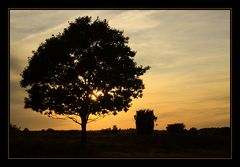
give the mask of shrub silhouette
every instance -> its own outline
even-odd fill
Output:
[[[121,129],[118,129],[116,125],[113,125],[112,130],[111,128],[101,129],[101,132],[104,133],[109,134],[110,133],[114,134],[118,133]]]
[[[189,129],[188,133],[192,135],[196,135],[198,132],[198,130],[194,127],[193,127]]]
[[[167,130],[167,132],[172,133],[185,133],[186,129],[185,131],[185,127],[184,123],[175,123],[173,124],[168,124],[166,128]]]
[[[138,135],[139,134],[151,134],[153,132],[154,128],[154,121],[158,120],[156,119],[158,118],[154,116],[153,111],[154,110],[145,109],[140,110],[136,111],[136,116],[135,114],[134,118],[136,122],[136,127]]]
[[[229,135],[231,134],[231,130],[230,127],[223,127],[219,128],[205,128],[199,129],[199,134],[202,135],[211,135],[209,136],[219,135],[223,136],[225,135]]]
[[[110,133],[111,132],[111,128],[107,128],[105,129],[101,129],[101,132],[104,133]]]
[[[118,129],[116,125],[113,125],[111,132],[114,134],[118,133],[120,130],[121,129]]]
[[[48,132],[54,132],[54,129],[50,128],[49,128],[45,131]]]
[[[224,135],[222,136],[227,135],[231,135],[231,131],[230,127],[221,127],[223,128],[219,128],[219,132],[216,134],[220,135]]]
[[[20,131],[21,127],[19,127],[16,125],[10,124],[9,129],[10,132],[13,133],[17,133],[21,131],[21,129]]]

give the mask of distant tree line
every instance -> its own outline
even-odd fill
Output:
[[[184,123],[176,123],[172,124],[168,124],[166,128],[166,129],[168,133],[181,134],[200,135],[230,135],[231,131],[230,127],[211,128],[202,128],[198,130],[197,128],[193,127],[188,130],[185,127]]]
[[[132,133],[137,132],[137,134],[152,134],[154,130],[154,121],[156,121],[157,117],[155,117],[152,110],[139,110],[135,116],[134,116],[136,123],[136,129],[132,128],[124,130],[121,129],[116,126],[118,125],[113,125],[112,128],[101,129],[100,133],[111,134],[115,134],[121,132],[128,131]],[[203,128],[199,129],[193,127],[188,130],[184,127],[186,127],[184,123],[175,123],[171,124],[166,125],[166,131],[164,131],[168,134],[178,134],[199,135],[206,135],[213,136],[220,135],[222,136],[231,134],[231,130],[230,127],[207,128]],[[30,130],[28,128],[24,128],[22,131],[20,127],[16,125],[10,124],[9,128],[10,134],[19,134],[23,133],[24,134],[28,134]],[[51,128],[47,128],[49,129],[42,129],[41,132],[53,133],[55,130]]]

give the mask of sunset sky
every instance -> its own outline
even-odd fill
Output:
[[[73,21],[80,16],[92,16],[94,21],[98,15],[101,20],[107,19],[110,26],[124,31],[124,35],[130,36],[129,45],[136,52],[135,61],[140,65],[152,67],[142,77],[145,87],[142,98],[133,100],[132,106],[128,112],[121,112],[114,116],[108,116],[103,119],[87,124],[87,130],[94,130],[110,128],[114,125],[122,129],[135,128],[134,116],[139,109],[152,109],[157,117],[155,129],[161,130],[166,128],[167,124],[176,123],[184,123],[187,129],[194,127],[198,128],[230,126],[230,10],[10,10],[10,122],[22,128],[28,128],[31,130],[38,130],[50,128],[57,129],[80,129],[79,125],[70,120],[55,120],[29,109],[24,109],[24,99],[27,95],[24,89],[20,87],[19,83],[21,79],[20,74],[27,65],[27,58],[32,56],[32,51],[37,49],[40,43],[43,42],[53,34],[56,34],[68,26],[68,21]]]

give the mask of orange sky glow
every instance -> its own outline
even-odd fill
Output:
[[[184,123],[187,129],[194,127],[198,128],[211,127],[219,127],[230,126],[230,14],[230,10],[10,10],[10,122],[24,128],[28,128],[31,130],[38,130],[50,128],[67,130],[72,129],[80,130],[80,126],[71,120],[58,120],[52,119],[28,109],[24,109],[24,99],[27,95],[24,89],[20,87],[19,82],[21,78],[20,74],[27,65],[27,58],[32,56],[32,50],[36,50],[40,43],[53,34],[60,32],[68,25],[68,21],[72,21],[79,16],[91,16],[94,18],[107,19],[110,26],[124,31],[124,35],[130,36],[129,45],[136,52],[135,61],[140,65],[152,67],[142,77],[145,87],[142,98],[132,100],[132,106],[128,112],[121,111],[115,116],[108,116],[95,122],[87,124],[87,130],[98,130],[112,127],[114,125],[122,129],[135,128],[134,116],[139,109],[152,109],[157,117],[155,129],[162,130],[166,128],[167,124],[176,123]]]

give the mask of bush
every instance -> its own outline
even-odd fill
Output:
[[[174,124],[168,124],[166,128],[167,130],[167,132],[172,133],[185,133],[186,131],[184,123],[176,123]]]
[[[231,129],[228,127],[223,127],[219,128],[205,128],[199,129],[199,134],[202,135],[206,135],[215,136],[213,135],[227,136],[231,134]]]
[[[112,130],[111,128],[101,129],[102,134],[103,133],[108,133],[106,134],[110,133],[114,134],[118,133],[121,129],[118,129],[116,125],[113,125]]]
[[[193,127],[189,129],[188,133],[192,135],[196,135],[198,132],[198,130],[194,127]]]
[[[50,128],[49,128],[45,131],[48,132],[54,132],[54,129]]]
[[[221,135],[226,136],[224,135],[228,136],[226,135],[231,135],[231,129],[228,127],[221,127],[223,128],[219,128],[219,133],[218,131],[217,135]]]
[[[16,125],[14,125],[10,123],[9,130],[11,133],[14,133],[22,131],[20,130],[21,128]]]
[[[105,129],[101,129],[101,132],[104,133],[110,133],[111,132],[111,128],[107,128]]]
[[[136,116],[135,114],[134,118],[136,121],[136,125],[137,133],[140,134],[151,134],[153,132],[154,128],[154,123],[157,119],[158,118],[154,116],[153,111],[154,110],[145,109],[144,110],[140,110],[136,111]]]
[[[111,132],[114,134],[119,132],[121,130],[119,129],[118,129],[116,125],[113,125]]]

